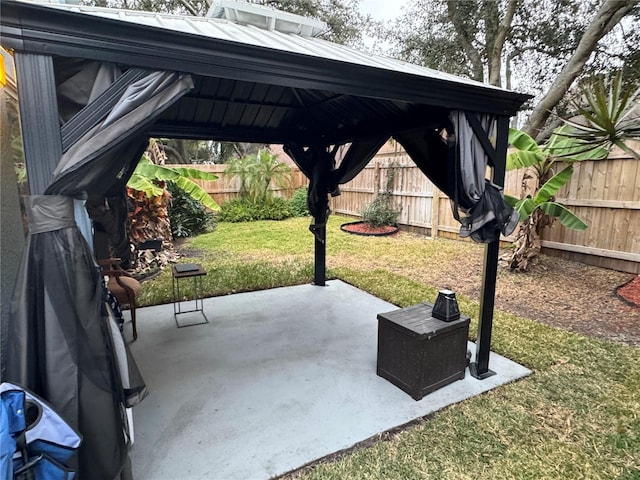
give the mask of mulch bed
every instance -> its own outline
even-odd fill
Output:
[[[640,308],[640,276],[636,276],[635,278],[623,285],[617,288],[616,292],[618,296],[630,304]]]
[[[399,230],[397,226],[393,226],[385,225],[386,226],[373,227],[363,222],[349,222],[341,225],[340,229],[348,233],[361,235],[382,236],[391,235],[397,233]]]

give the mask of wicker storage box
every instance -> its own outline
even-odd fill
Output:
[[[378,345],[377,374],[400,388],[416,400],[420,400],[427,394],[454,381],[464,378],[467,364],[467,343],[469,324],[469,317],[462,316],[457,321],[445,322],[431,317],[432,304],[424,303],[386,313],[378,314]]]

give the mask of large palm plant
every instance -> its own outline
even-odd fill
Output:
[[[640,88],[624,88],[621,72],[609,78],[599,77],[587,88],[583,89],[582,96],[587,104],[575,106],[580,117],[578,121],[563,119],[564,123],[570,127],[563,133],[566,137],[578,142],[583,148],[604,148],[609,150],[615,145],[636,159],[640,159],[640,153],[630,147],[626,141],[640,139]]]
[[[276,155],[272,154],[268,149],[262,149],[255,155],[249,155],[234,159],[228,162],[225,170],[225,174],[237,179],[240,183],[240,197],[246,198],[255,203],[259,203],[268,201],[272,195],[271,185],[281,188],[289,188],[291,185],[291,168],[285,163],[279,162]]]
[[[291,188],[291,168],[285,163],[279,162],[276,155],[272,154],[268,149],[262,149],[256,154],[254,159],[250,177],[251,193],[252,199],[256,202],[261,202],[268,201],[274,193],[270,188],[273,183],[276,188]]]

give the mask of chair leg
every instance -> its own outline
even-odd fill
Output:
[[[133,341],[137,340],[137,335],[136,314],[136,308],[135,301],[133,301],[130,307],[132,323]]]

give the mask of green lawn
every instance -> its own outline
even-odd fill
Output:
[[[371,446],[356,449],[332,461],[313,466],[291,477],[307,479],[593,479],[640,479],[640,349],[585,337],[557,329],[514,315],[495,311],[493,350],[532,369],[534,373],[530,377],[450,407],[396,434],[387,436]],[[198,261],[208,269],[204,287],[208,296],[311,282],[313,275],[313,238],[307,230],[309,219],[293,219],[281,222],[259,222],[239,224],[220,223],[215,232],[192,239],[186,246],[195,253],[193,258],[183,258],[181,262]],[[438,288],[419,282],[419,270],[433,260],[454,261],[470,249],[483,247],[467,243],[441,239],[435,241],[407,235],[395,238],[354,236],[339,232],[339,225],[347,219],[332,216],[328,226],[328,273],[399,306],[434,300]],[[146,305],[171,301],[171,283],[169,273],[164,271],[158,278],[143,283],[141,303]],[[477,319],[478,304],[459,295],[460,310]],[[470,331],[475,335],[475,321]]]

